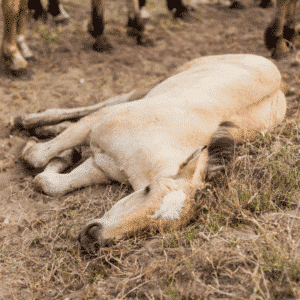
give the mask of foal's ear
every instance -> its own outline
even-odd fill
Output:
[[[185,161],[180,165],[179,170],[177,176],[183,179],[190,180],[192,181],[192,184],[198,184],[205,181],[206,174],[207,170],[207,165],[208,155],[207,146],[205,146],[198,149],[189,156],[186,161]]]

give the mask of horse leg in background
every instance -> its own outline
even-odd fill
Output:
[[[294,46],[297,37],[297,33],[295,28],[296,26],[296,22],[295,18],[296,16],[296,12],[297,4],[298,0],[290,0],[289,5],[289,9],[288,9],[285,23],[284,28],[283,35],[284,39],[290,42],[292,47]]]
[[[104,35],[105,22],[104,21],[104,12],[105,0],[91,0],[91,20],[88,25],[88,31],[96,40],[93,46],[93,49],[98,52],[109,51],[112,47]],[[138,0],[127,0],[128,14],[128,34],[136,38],[138,44],[143,44],[143,36],[144,26],[140,16],[140,10]]]
[[[190,16],[190,9],[184,4],[182,0],[166,0],[168,9],[173,15],[174,18],[179,18],[185,20],[189,20]]]
[[[50,13],[54,18],[54,16],[58,16],[60,13],[60,9],[61,3],[60,5],[60,0],[48,0],[48,13]]]
[[[70,17],[68,13],[65,10],[63,6],[60,2],[60,0],[48,0],[48,10],[45,10],[41,2],[41,0],[28,0],[28,9],[33,12],[33,18],[36,20],[40,19],[44,22],[46,22],[48,18],[48,13],[51,15],[53,20],[56,25],[61,24],[67,24],[69,21]]]
[[[60,2],[60,0],[48,0],[48,12],[52,17],[55,24],[67,24],[69,21],[70,17],[68,13],[65,10],[63,6]]]
[[[24,32],[25,28],[27,5],[27,0],[17,0],[13,1],[7,0],[2,0],[2,7],[4,22],[4,31],[1,52],[1,59],[4,66],[10,70],[13,74],[17,76],[22,74],[26,69],[27,65],[27,61],[22,55],[18,48],[17,43],[17,38],[22,39],[21,37]],[[24,6],[26,2],[26,7]]]
[[[21,52],[22,56],[27,60],[29,60],[33,58],[33,54],[31,50],[29,48],[26,42],[24,34],[25,33],[26,25],[26,20],[28,12],[27,0],[20,0],[19,15],[19,17],[17,21],[17,26],[16,31],[17,35],[17,39],[16,39],[18,47]]]
[[[102,52],[111,50],[112,47],[104,35],[104,30],[105,26],[104,19],[104,10],[105,0],[91,0],[91,19],[88,25],[88,31],[96,40],[93,46],[93,49],[98,52]]]
[[[286,39],[292,43],[294,42],[296,36],[295,27],[295,15],[296,5],[298,0],[277,0],[277,5],[275,17],[265,31],[265,36],[264,34],[266,48],[272,51],[271,57],[275,59],[279,59],[285,56],[290,50],[286,43]],[[286,16],[288,18],[286,21]]]
[[[44,22],[48,21],[47,20],[47,12],[44,8],[41,2],[41,0],[28,0],[28,7],[29,11],[32,11],[32,17],[36,20],[40,19]]]
[[[143,19],[141,14],[141,10],[140,8],[144,6],[146,2],[147,1],[141,0],[127,0],[128,16],[128,32],[127,30],[128,35],[133,37],[136,38],[137,44],[140,45],[145,45],[150,42],[148,41],[150,40],[145,39],[144,33],[145,27],[145,19]]]
[[[139,5],[141,17],[144,22],[145,22],[150,18],[150,14],[146,9],[145,10],[146,0],[139,0]]]

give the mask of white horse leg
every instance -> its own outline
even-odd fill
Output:
[[[17,23],[16,34],[17,32],[17,37],[16,41],[20,51],[21,51],[22,56],[27,60],[32,58],[33,57],[33,53],[32,52],[29,48],[26,42],[24,34],[25,34],[27,17],[28,13],[28,1],[26,0],[20,0],[19,15]]]

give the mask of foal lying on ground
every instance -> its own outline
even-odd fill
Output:
[[[193,60],[177,70],[176,74],[151,89],[139,100],[105,107],[90,115],[85,117],[48,142],[40,143],[30,140],[23,150],[22,157],[25,162],[35,168],[47,167],[35,178],[34,183],[37,189],[53,196],[63,194],[88,185],[104,183],[114,180],[131,184],[135,192],[116,203],[102,218],[91,221],[81,233],[79,239],[83,247],[89,252],[93,252],[114,238],[121,238],[147,227],[160,228],[167,226],[177,227],[186,224],[193,217],[194,205],[194,191],[204,186],[206,174],[214,169],[215,158],[235,141],[243,141],[254,137],[280,122],[285,117],[286,105],[285,97],[280,88],[281,76],[275,65],[265,58],[253,55],[224,55],[205,57]],[[66,159],[68,150],[84,144],[90,145],[93,155],[68,174],[61,174],[71,160]],[[132,93],[120,97],[120,102],[133,100]]]

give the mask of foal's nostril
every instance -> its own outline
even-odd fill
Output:
[[[82,254],[87,254],[92,255],[90,254],[95,254],[100,250],[101,244],[99,239],[100,231],[102,227],[102,225],[98,223],[93,223],[89,225],[84,229],[82,231],[79,235],[78,238],[79,244],[80,242],[80,247]]]
[[[100,243],[99,242],[95,242],[94,245],[93,249],[94,247],[94,252],[97,253],[100,251]]]

